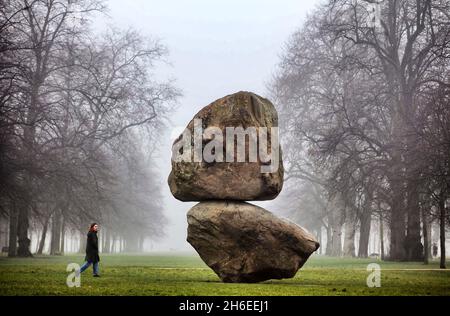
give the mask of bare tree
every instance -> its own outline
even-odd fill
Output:
[[[287,179],[294,178],[321,184],[328,196],[341,201],[345,207],[336,207],[336,213],[330,213],[336,232],[340,230],[339,212],[351,217],[354,209],[360,222],[360,256],[367,256],[367,245],[372,213],[390,212],[385,216],[390,223],[390,260],[423,260],[423,247],[421,240],[421,199],[429,200],[431,195],[420,195],[420,189],[428,180],[422,174],[425,159],[420,159],[419,119],[427,107],[422,96],[425,90],[432,87],[448,85],[448,56],[450,34],[449,19],[449,3],[445,1],[384,1],[380,6],[379,25],[374,25],[366,1],[337,0],[326,3],[312,14],[301,29],[294,34],[287,44],[276,75],[270,87],[286,126],[282,134],[289,144],[287,151]],[[351,224],[348,228],[346,253],[351,254]]]
[[[42,0],[32,1],[8,1],[8,8],[2,11],[2,17],[8,17],[8,33],[2,23],[2,35],[7,39],[2,56],[2,81],[11,83],[4,92],[1,105],[0,172],[8,175],[8,184],[0,187],[0,204],[9,216],[11,229],[10,256],[15,255],[15,235],[19,241],[18,256],[30,256],[29,224],[31,219],[42,228],[38,253],[43,253],[49,222],[51,230],[51,254],[65,253],[66,233],[78,229],[84,236],[88,222],[105,220],[106,229],[125,235],[124,227],[132,222],[139,224],[134,231],[141,237],[161,235],[164,221],[161,208],[153,204],[158,202],[159,187],[154,186],[154,191],[135,195],[155,182],[155,177],[149,176],[153,171],[137,160],[150,158],[157,145],[156,139],[180,93],[171,82],[158,81],[152,72],[156,62],[163,61],[167,51],[158,41],[144,38],[135,31],[110,30],[102,35],[92,33],[87,27],[91,13],[103,11],[104,7],[101,1]],[[124,197],[122,192],[131,189],[118,183],[133,184],[133,196]],[[139,203],[136,213],[126,214],[133,203]],[[122,223],[114,223],[113,219],[119,213]],[[146,223],[159,223],[150,230]],[[17,189],[12,191],[11,183],[16,183]],[[141,152],[140,146],[145,146],[148,150]],[[138,175],[147,176],[138,182]]]

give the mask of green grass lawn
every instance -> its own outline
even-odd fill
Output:
[[[144,255],[102,255],[100,269],[102,278],[92,278],[92,267],[81,276],[81,287],[69,288],[66,284],[66,279],[69,273],[66,269],[67,264],[73,262],[82,263],[83,255],[70,255],[54,257],[46,256],[25,259],[0,257],[0,295],[248,295],[252,296],[257,295],[369,295],[450,295],[450,270],[439,270],[438,262],[432,262],[428,265],[417,263],[404,263],[384,262],[374,259],[344,259],[313,256],[293,279],[273,280],[255,284],[224,284],[201,260],[198,256],[187,254],[160,253]],[[369,273],[366,269],[367,265],[374,262],[381,266],[381,288],[367,288],[366,281]]]

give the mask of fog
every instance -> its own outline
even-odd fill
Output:
[[[217,99],[240,90],[251,91],[263,96],[267,95],[266,84],[270,79],[284,44],[295,29],[299,27],[308,11],[319,1],[260,1],[256,0],[246,1],[162,1],[134,0],[126,3],[122,1],[109,1],[108,22],[123,28],[133,27],[149,37],[158,37],[169,50],[168,60],[171,65],[159,64],[158,75],[176,79],[176,86],[182,89],[183,96],[179,100],[179,106],[172,118],[173,130],[166,132],[157,162],[162,190],[164,195],[164,213],[170,221],[165,229],[166,235],[162,240],[147,246],[153,250],[193,250],[186,240],[186,211],[196,203],[179,202],[171,194],[166,181],[171,168],[170,161],[172,137],[180,132],[200,109]],[[254,203],[262,206],[269,203]]]

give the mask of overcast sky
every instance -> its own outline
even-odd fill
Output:
[[[172,118],[174,128],[184,127],[200,109],[213,101],[226,95],[242,90],[251,91],[263,96],[266,94],[265,84],[270,78],[278,61],[283,45],[292,33],[301,26],[305,16],[320,0],[204,0],[159,0],[109,0],[108,4],[109,10],[109,23],[121,28],[135,28],[148,37],[159,38],[169,50],[168,59],[172,65],[159,67],[159,75],[176,79],[176,85],[183,91],[183,96],[179,101],[179,108]],[[170,171],[171,135],[174,131],[167,131],[157,162],[164,199],[164,212],[169,221],[166,231],[166,238],[153,245],[153,250],[188,250],[192,249],[186,241],[186,212],[194,203],[182,203],[173,198],[167,184],[167,177]]]

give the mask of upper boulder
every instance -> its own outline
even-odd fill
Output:
[[[224,97],[213,102],[198,112],[190,122],[183,133],[174,143],[172,151],[172,169],[168,181],[173,196],[182,201],[199,201],[215,199],[246,200],[267,200],[274,199],[282,189],[284,172],[278,136],[278,120],[277,113],[272,103],[268,100],[250,92],[240,92]]]

